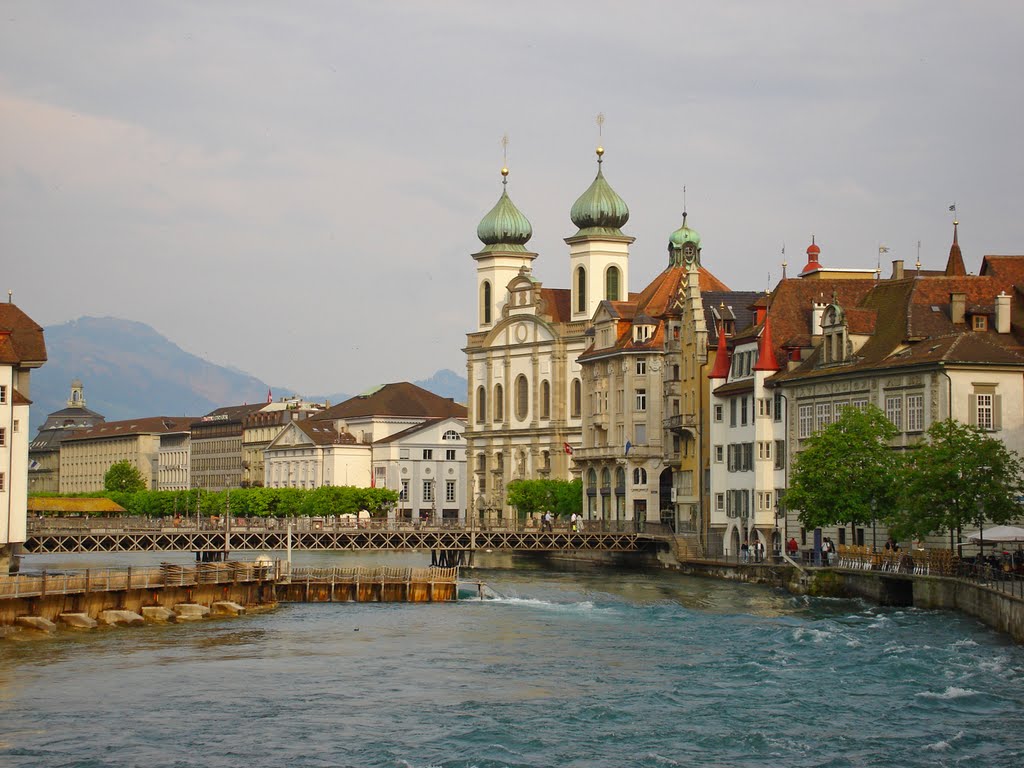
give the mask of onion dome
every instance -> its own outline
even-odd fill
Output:
[[[816,245],[814,236],[812,234],[812,244],[807,249],[808,262],[800,273],[801,275],[820,269],[821,267],[819,260],[821,250],[819,246]]]
[[[590,186],[574,203],[570,211],[571,220],[579,229],[576,235],[603,235],[624,236],[620,229],[629,220],[629,211],[626,204],[605,180],[601,168],[604,151],[603,147],[597,147],[598,169],[596,178]]]
[[[687,214],[684,212],[682,226],[670,235],[669,246],[673,249],[681,249],[686,243],[691,243],[699,249],[701,241],[699,233],[686,225],[686,220]]]
[[[477,236],[485,246],[483,251],[509,251],[526,252],[525,244],[532,238],[532,228],[530,223],[514,204],[507,194],[507,177],[509,172],[507,168],[502,168],[503,188],[501,196],[496,204],[481,220],[477,229]]]

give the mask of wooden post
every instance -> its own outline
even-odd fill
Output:
[[[127,576],[126,591],[131,589],[132,574],[132,570],[131,566],[128,566],[127,571]]]
[[[42,571],[41,582],[41,597],[45,597],[46,593],[46,587],[47,573],[45,569]]]

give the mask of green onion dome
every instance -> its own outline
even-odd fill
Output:
[[[508,169],[504,167],[501,172],[503,177],[503,188],[501,196],[496,204],[481,220],[477,229],[477,236],[485,246],[484,251],[526,251],[525,245],[532,236],[532,228],[530,223],[514,204],[506,193]]]
[[[572,206],[570,215],[572,222],[580,229],[576,236],[585,235],[607,235],[624,236],[620,229],[629,220],[629,211],[625,202],[610,186],[604,178],[601,168],[603,148],[598,146],[598,172],[594,181]]]
[[[687,243],[693,243],[695,247],[699,248],[701,240],[699,233],[686,225],[686,214],[683,214],[683,225],[670,235],[669,246],[673,249],[680,249]]]

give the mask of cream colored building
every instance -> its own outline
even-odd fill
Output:
[[[102,423],[76,432],[61,443],[60,456],[60,493],[81,493],[104,490],[104,475],[115,462],[128,461],[139,471],[147,489],[160,488],[161,442],[166,437],[188,435],[192,417],[164,417],[158,416]]]
[[[264,451],[289,423],[321,413],[326,407],[321,404],[307,402],[295,396],[272,401],[259,410],[248,414],[243,420],[242,447],[242,486],[262,485],[265,481],[265,466]]]
[[[472,257],[477,263],[477,328],[466,337],[469,419],[466,432],[469,472],[467,496],[480,516],[494,518],[509,514],[506,501],[507,483],[517,479],[549,478],[571,479],[580,475],[571,453],[582,446],[584,386],[579,358],[590,342],[586,334],[602,300],[621,301],[628,297],[629,247],[634,239],[621,231],[629,216],[627,205],[609,186],[602,173],[603,150],[599,148],[597,178],[572,207],[570,216],[578,231],[567,239],[570,289],[545,288],[532,274],[532,262],[539,256],[524,247],[533,235],[530,223],[509,198],[504,188],[497,204],[481,221],[476,232],[484,247]],[[503,169],[503,186],[507,184],[507,169]]]
[[[60,457],[60,443],[76,431],[96,425],[105,421],[104,416],[87,408],[83,384],[78,378],[71,381],[69,397],[64,408],[49,414],[29,447],[29,491],[35,493],[45,492],[52,493],[59,493]]]

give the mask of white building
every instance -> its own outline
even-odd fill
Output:
[[[30,372],[39,367],[47,360],[43,329],[9,300],[6,304],[0,304],[0,575],[10,569],[15,547],[26,540],[26,517],[28,473]]]

